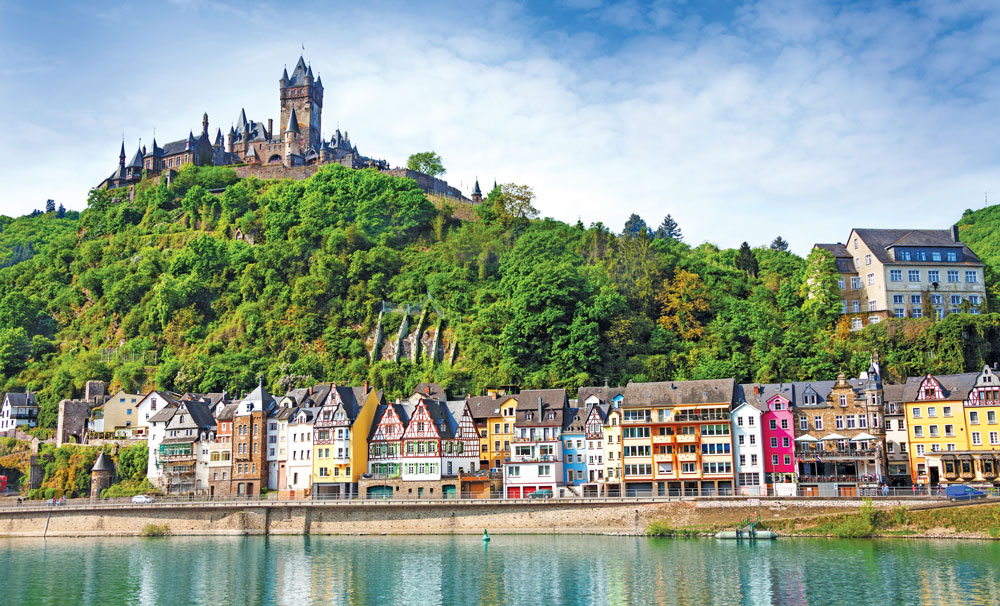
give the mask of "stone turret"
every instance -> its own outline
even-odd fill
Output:
[[[208,128],[209,122],[207,112],[203,114],[203,119],[202,123],[203,127],[202,135],[206,137],[208,136]]]
[[[110,458],[101,451],[91,471],[91,481],[90,494],[91,500],[97,500],[100,496],[100,492],[104,489],[108,488],[112,485],[116,471],[113,463]]]
[[[293,166],[295,161],[295,156],[301,156],[301,144],[300,146],[301,133],[297,118],[295,109],[293,107],[283,132],[284,150],[284,165],[287,167]]]
[[[479,183],[477,178],[472,192],[471,197],[472,202],[477,204],[482,202],[482,194]]]

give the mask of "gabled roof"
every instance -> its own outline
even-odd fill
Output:
[[[503,403],[515,397],[512,395],[498,394],[495,396],[491,395],[475,396],[468,397],[466,401],[468,404],[474,420],[479,421],[492,417],[500,416],[500,408]]]
[[[226,404],[216,417],[216,421],[227,421],[232,420],[238,407],[238,402],[231,402]]]
[[[903,401],[905,388],[905,384],[885,384],[883,387],[883,402],[898,402]]]
[[[733,400],[735,385],[735,378],[685,381],[672,381],[641,383],[630,382],[627,386],[622,406],[629,407],[656,405],[684,405],[718,403],[730,404]]]
[[[185,402],[184,404],[192,420],[199,429],[209,429],[215,426],[216,422],[211,411],[211,406],[209,402],[201,401],[195,402]]]
[[[241,400],[237,414],[248,414],[249,412],[261,410],[266,411],[270,409],[275,403],[274,398],[260,383],[251,393]]]
[[[587,400],[594,396],[598,398],[600,403],[606,404],[612,402],[617,396],[624,396],[626,387],[617,387],[599,386],[597,387],[579,387],[577,397],[577,403],[581,406],[585,404]]]
[[[300,86],[305,85],[306,76],[311,74],[301,54],[289,79],[288,80],[288,86]]]
[[[171,420],[176,413],[179,405],[173,403],[169,403],[150,417],[148,420],[149,423],[160,422],[167,422]]]
[[[948,375],[930,375],[941,385],[945,400],[959,401],[967,399],[970,391],[974,388],[980,373],[963,373]],[[920,386],[927,377],[922,376],[918,377],[909,377],[904,385],[903,402],[916,402]]]
[[[539,389],[535,390],[523,390],[514,396],[518,403],[517,410],[537,411],[540,399],[543,407],[548,408],[562,408],[566,407],[568,403],[567,394],[565,389]]]
[[[130,168],[143,168],[143,156],[142,149],[138,148],[131,160],[126,166]]]
[[[563,432],[584,433],[586,429],[586,422],[591,411],[586,407],[580,407],[578,408],[568,408],[564,416],[565,424],[563,428]]]
[[[11,406],[26,407],[24,406],[33,407],[38,406],[34,393],[27,393],[7,392],[6,397]]]
[[[422,397],[429,398],[438,401],[447,401],[447,396],[445,391],[438,383],[430,383],[424,382],[418,384],[414,389],[414,394],[418,394]]]
[[[518,402],[515,420],[515,426],[561,427],[564,425],[565,412],[568,406],[566,391],[562,389],[544,389],[542,390],[525,390],[515,396]]]

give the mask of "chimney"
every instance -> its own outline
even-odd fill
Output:
[[[538,396],[538,412],[539,422],[542,418],[542,407],[543,409],[542,402],[542,398]]]
[[[369,390],[369,384],[367,380],[367,378],[363,383],[364,393],[367,394]]]
[[[267,133],[267,138],[269,139],[273,138],[273,119],[269,118],[268,120]]]
[[[494,400],[498,399],[498,390],[494,390],[493,392],[492,390],[492,396]]]
[[[951,237],[954,242],[960,242],[959,234],[959,230],[957,225],[952,225],[951,228]]]

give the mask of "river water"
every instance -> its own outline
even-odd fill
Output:
[[[315,604],[376,605],[523,605],[761,604],[801,605],[850,604],[995,604],[1000,602],[1000,542],[978,541],[784,539],[757,543],[696,539],[656,539],[636,537],[497,535],[487,547],[477,536],[369,537],[204,537],[64,539],[0,539],[0,604],[61,606],[133,604],[165,605],[298,605]]]

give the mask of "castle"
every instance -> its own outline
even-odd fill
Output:
[[[210,138],[208,115],[203,114],[201,134],[195,137],[192,130],[186,138],[159,146],[154,138],[150,150],[141,145],[127,163],[124,141],[121,148],[118,168],[97,187],[111,189],[133,186],[145,176],[165,176],[168,180],[182,165],[234,166],[242,177],[251,174],[265,178],[304,178],[312,174],[319,165],[337,163],[354,169],[373,168],[393,175],[411,178],[427,193],[478,203],[483,198],[477,181],[470,199],[441,179],[404,168],[391,168],[385,160],[377,160],[361,155],[346,131],[342,133],[338,128],[328,141],[322,138],[322,111],[324,90],[321,78],[314,76],[310,65],[300,56],[291,75],[285,69],[279,81],[279,95],[280,105],[279,132],[275,133],[273,120],[268,119],[266,124],[248,119],[243,108],[224,139],[221,128],[217,128],[214,138]]]

